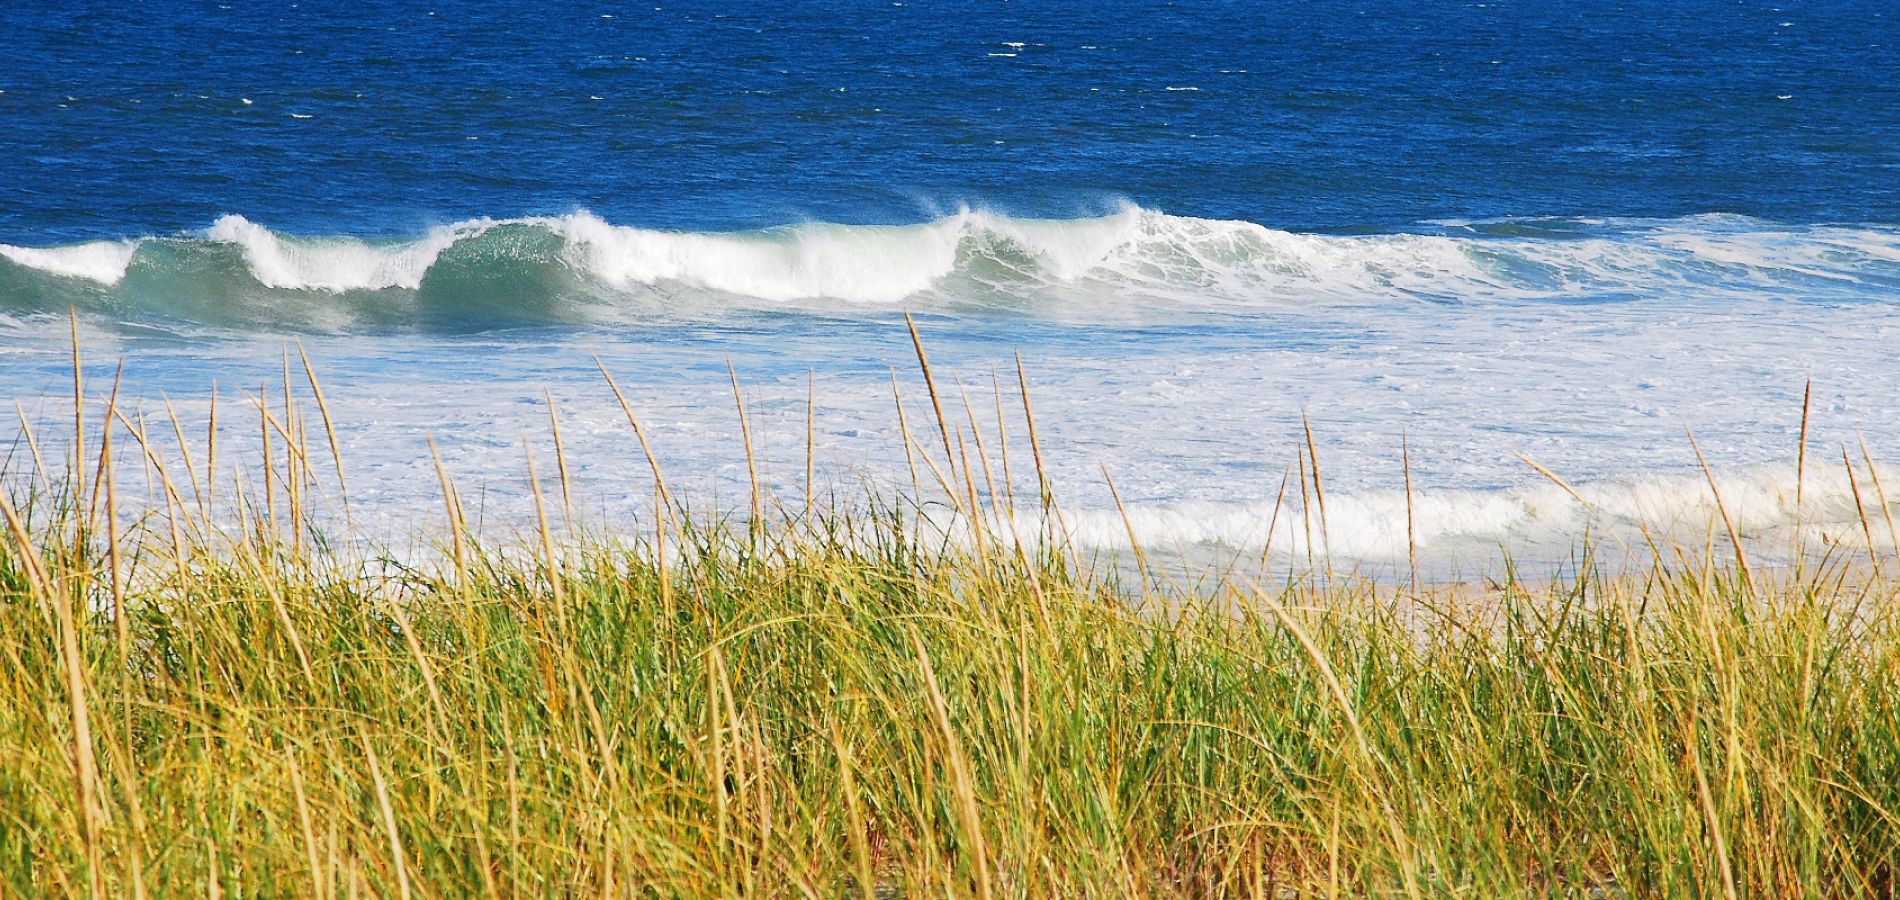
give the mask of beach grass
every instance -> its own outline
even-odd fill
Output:
[[[1227,570],[1187,586],[1138,558],[1132,568],[1096,567],[1057,540],[932,539],[909,503],[805,504],[790,514],[756,490],[745,518],[694,517],[652,468],[655,515],[636,531],[555,531],[567,471],[548,472],[529,540],[500,546],[470,529],[446,471],[440,552],[426,559],[378,558],[314,498],[348,495],[316,372],[307,370],[306,407],[255,405],[267,442],[261,477],[214,489],[216,446],[167,462],[141,420],[81,403],[65,461],[29,431],[8,485],[0,560],[0,894],[18,896],[907,896],[1590,896],[1594,897],[1891,896],[1900,882],[1900,590],[1879,552],[1772,570],[1717,542],[1615,572],[1583,561],[1570,576],[1453,585],[1321,575],[1268,581]],[[966,513],[999,503],[976,432],[958,429],[935,385],[912,457],[923,484]],[[124,526],[114,474],[130,458],[156,469],[162,502]],[[1021,501],[1061,518],[1048,492]],[[630,405],[630,437],[652,451]]]

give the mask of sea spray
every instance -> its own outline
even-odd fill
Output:
[[[508,309],[521,322],[711,315],[734,309],[1002,309],[1032,314],[1107,314],[1121,318],[1297,309],[1317,304],[1417,303],[1597,303],[1647,299],[1865,301],[1900,291],[1900,229],[1887,226],[1787,226],[1735,216],[1592,220],[1529,219],[1421,224],[1408,230],[1363,234],[1296,233],[1245,221],[1196,218],[1129,206],[1109,215],[1072,219],[1029,219],[970,209],[912,225],[797,224],[746,232],[681,232],[614,224],[585,211],[562,216],[465,220],[405,238],[286,235],[239,215],[226,215],[200,233],[39,247],[0,245],[0,303],[16,314],[103,305],[220,325],[220,305],[248,309],[234,324],[347,329],[454,323],[458,304],[469,308],[471,328],[486,325],[482,313]],[[375,310],[353,311],[351,296],[383,294]],[[272,321],[268,299],[310,294],[306,301],[285,303]],[[327,315],[299,315],[328,302]],[[90,285],[76,300],[70,283]]]

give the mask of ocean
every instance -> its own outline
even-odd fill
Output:
[[[1312,556],[1311,512],[1298,487],[1309,445],[1323,475],[1325,553],[1368,570],[1404,562],[1413,546],[1448,568],[1570,559],[1585,535],[1707,534],[1716,511],[1698,449],[1740,529],[1766,546],[1861,535],[1877,460],[1900,453],[1900,316],[1900,10],[1879,2],[1336,3],[816,2],[788,5],[646,2],[5,4],[0,20],[0,398],[20,404],[0,427],[10,475],[23,471],[25,428],[54,436],[71,415],[70,313],[76,313],[96,418],[121,363],[120,407],[175,459],[168,406],[198,441],[217,395],[230,466],[260,439],[255,399],[281,404],[286,360],[308,352],[336,417],[354,519],[395,541],[424,539],[441,509],[430,440],[489,530],[524,529],[532,516],[525,453],[555,472],[548,404],[559,413],[579,524],[603,530],[643,528],[653,500],[646,462],[595,360],[626,389],[674,486],[710,513],[744,514],[751,482],[731,381],[744,393],[761,480],[786,505],[804,502],[808,442],[824,497],[907,493],[913,484],[891,386],[902,393],[917,452],[944,454],[904,317],[915,317],[956,434],[993,463],[998,495],[1035,493],[1017,365],[1028,381],[1046,468],[1077,544],[1112,554],[1128,547]],[[1811,384],[1804,506],[1796,507],[1795,462]]]

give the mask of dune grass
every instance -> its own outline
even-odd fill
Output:
[[[448,473],[440,559],[375,562],[311,509],[322,482],[345,492],[323,461],[329,412],[308,372],[318,415],[258,405],[273,443],[262,478],[222,489],[237,523],[207,513],[214,447],[167,467],[133,418],[78,418],[64,473],[11,478],[0,555],[0,894],[124,896],[1513,896],[1892,896],[1900,868],[1900,585],[1864,563],[1757,572],[1724,550],[1663,558],[1639,571],[1525,583],[1504,572],[1485,588],[1320,577],[1259,585],[1233,573],[1193,587],[1092,568],[1055,541],[926,541],[901,502],[785,516],[759,496],[738,522],[695,521],[653,468],[657,517],[630,537],[555,536],[542,515],[527,548],[484,546],[466,526]],[[939,451],[912,456],[956,503],[997,502],[931,384]],[[158,469],[164,503],[122,529],[114,473],[128,454]]]

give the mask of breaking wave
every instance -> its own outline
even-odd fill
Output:
[[[1243,311],[1321,303],[1390,302],[1607,302],[1660,297],[1725,297],[1857,301],[1890,297],[1900,289],[1900,229],[1880,226],[1785,226],[1731,215],[1658,220],[1526,219],[1425,224],[1401,233],[1303,234],[1247,222],[1178,216],[1130,206],[1109,215],[1063,220],[1026,219],[973,209],[910,226],[798,224],[750,232],[682,232],[616,225],[584,211],[564,216],[457,222],[408,239],[289,235],[233,214],[194,234],[40,247],[0,244],[0,312],[62,311],[69,305],[232,325],[338,328],[594,321],[655,315],[687,316],[737,308],[864,308],[1005,309],[1137,316],[1152,309]]]
[[[442,252],[464,238],[477,236],[493,223],[469,222],[435,229],[418,241],[378,245],[355,238],[287,239],[236,214],[221,217],[204,235],[207,241],[240,246],[250,275],[261,285],[270,288],[340,292],[356,290],[419,289],[426,275]]]
[[[21,267],[64,277],[89,281],[108,286],[119,284],[138,249],[137,241],[99,241],[79,244],[42,248],[20,247],[0,243],[0,256]]]

